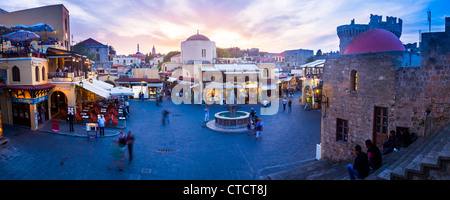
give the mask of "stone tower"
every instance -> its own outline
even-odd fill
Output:
[[[387,30],[391,32],[399,38],[401,37],[402,29],[402,21],[399,17],[398,22],[396,17],[391,17],[387,16],[386,21],[382,21],[382,15],[376,15],[370,14],[370,20],[369,24],[355,24],[355,20],[353,19],[350,24],[346,25],[342,25],[337,27],[337,33],[340,40],[340,44],[339,46],[340,50],[340,54],[343,54],[347,46],[354,37],[363,32],[369,29],[375,29],[373,28],[383,29]]]

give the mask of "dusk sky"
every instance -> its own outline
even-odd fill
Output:
[[[118,53],[128,55],[136,52],[136,44],[140,43],[140,52],[145,53],[151,52],[153,44],[159,53],[166,53],[173,50],[180,50],[180,43],[198,31],[216,42],[216,47],[258,48],[262,51],[277,53],[287,50],[304,48],[316,51],[321,48],[323,52],[335,51],[339,49],[339,41],[336,31],[337,26],[348,24],[353,18],[357,24],[368,24],[370,14],[382,15],[385,22],[387,15],[403,19],[403,32],[401,38],[403,43],[419,42],[419,31],[428,32],[427,11],[429,7],[432,12],[432,31],[444,31],[445,16],[449,16],[450,0],[401,0],[397,1],[375,0],[276,0],[175,0],[92,0],[88,1],[74,0],[15,0],[0,2],[0,7],[8,12],[47,5],[62,4],[69,10],[71,31],[75,44],[90,37],[102,43],[112,45]]]

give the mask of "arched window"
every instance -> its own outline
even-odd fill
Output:
[[[357,84],[358,74],[356,70],[352,70],[351,73],[351,83],[350,85],[351,91],[356,91],[357,89]]]
[[[39,68],[40,67],[36,66],[35,71],[35,80],[38,81],[39,81]]]
[[[264,72],[263,76],[265,77],[269,77],[269,69],[268,68],[264,68]]]
[[[42,67],[42,81],[45,81],[45,75],[46,75],[45,71],[45,67]]]
[[[20,81],[20,71],[18,67],[16,66],[15,65],[12,69],[12,73],[13,81]]]

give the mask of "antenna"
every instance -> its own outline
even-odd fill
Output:
[[[429,28],[429,32],[431,32],[431,11],[428,7],[427,13],[428,17]]]

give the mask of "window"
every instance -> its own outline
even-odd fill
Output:
[[[268,68],[264,68],[264,71],[263,76],[265,77],[269,77],[269,69]]]
[[[46,75],[45,71],[45,67],[42,67],[42,81],[45,81],[45,75]]]
[[[206,49],[202,49],[202,57],[206,57]]]
[[[348,138],[348,120],[344,120],[339,118],[337,118],[336,136],[336,141],[344,141],[346,142]]]
[[[35,69],[35,81],[39,81],[39,68],[38,65]]]
[[[15,65],[12,69],[13,82],[14,81],[20,81],[20,71],[18,67],[16,66]]]
[[[353,70],[351,72],[351,86],[350,84],[351,91],[356,91],[357,89],[357,75],[358,77],[357,71]]]

